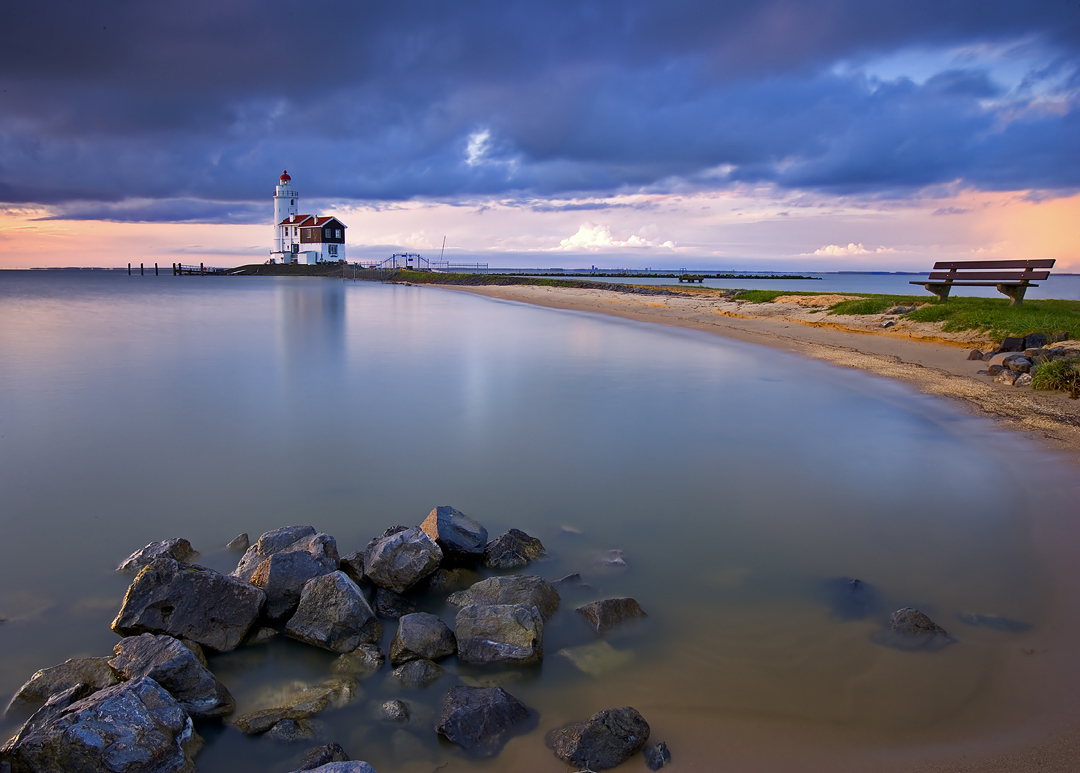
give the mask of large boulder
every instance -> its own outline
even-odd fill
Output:
[[[649,725],[637,710],[630,706],[598,712],[586,720],[569,724],[551,731],[546,735],[545,741],[559,759],[578,768],[598,771],[614,767],[624,762],[645,746],[651,733]]]
[[[163,541],[153,542],[132,554],[117,567],[117,572],[130,573],[135,573],[153,561],[159,558],[169,558],[182,562],[188,562],[198,554],[186,539],[176,538]]]
[[[543,658],[543,617],[536,607],[519,604],[505,605],[469,605],[458,611],[455,625],[459,660],[470,663],[482,663],[503,662],[518,665],[531,665],[539,663]]]
[[[443,552],[436,543],[417,526],[378,538],[365,553],[364,566],[365,576],[374,584],[400,594],[436,570],[443,558]]]
[[[232,712],[235,706],[234,698],[225,687],[200,661],[195,652],[173,637],[150,633],[124,639],[114,647],[115,656],[108,663],[127,680],[143,677],[150,677],[178,700],[189,715],[197,719],[219,717]]]
[[[315,768],[301,768],[309,773],[376,773],[375,769],[366,762],[362,761],[334,761]]]
[[[260,614],[266,598],[262,590],[236,578],[225,576],[206,568],[177,562],[171,559],[157,559],[138,573],[128,589],[122,606],[112,625],[112,630],[124,636],[152,633],[165,634],[189,640],[221,652],[230,651],[238,647]]]
[[[602,634],[630,620],[648,617],[635,599],[625,597],[600,600],[579,607],[575,610],[587,619],[597,632]]]
[[[402,616],[389,648],[389,658],[391,663],[396,666],[412,660],[423,659],[436,660],[453,655],[456,651],[456,640],[454,634],[441,619],[434,615],[426,613],[414,613]]]
[[[450,506],[438,506],[431,511],[420,527],[441,548],[448,563],[470,565],[482,560],[488,537],[487,529],[461,512]]]
[[[322,684],[288,691],[278,697],[273,706],[241,715],[233,720],[233,724],[245,734],[259,734],[267,731],[283,720],[296,720],[306,719],[329,708],[339,708],[353,701],[359,688],[355,680],[343,678],[331,680]]]
[[[559,594],[549,582],[538,576],[521,575],[517,576],[493,577],[476,583],[466,590],[451,594],[447,601],[451,606],[462,607],[473,605],[509,605],[520,604],[537,607],[545,619],[551,617],[558,608],[560,601]]]
[[[257,566],[250,578],[250,583],[263,589],[267,595],[265,614],[274,621],[286,618],[295,610],[305,583],[314,578],[326,575],[338,570],[338,554],[334,538],[324,533],[304,536],[267,557]]]
[[[29,709],[48,700],[53,695],[64,692],[78,685],[86,685],[93,692],[116,684],[121,680],[110,665],[106,656],[95,658],[72,658],[59,665],[39,670],[17,691],[7,707],[5,713]]]
[[[296,612],[289,621],[285,630],[286,635],[312,645],[340,653],[352,652],[361,644],[375,644],[381,639],[383,628],[358,586],[344,572],[336,571],[307,581],[304,586]]]
[[[547,555],[546,551],[541,541],[517,529],[510,529],[487,544],[484,550],[483,564],[489,568],[503,570],[520,568]]]
[[[4,750],[12,773],[192,773],[196,770],[191,757],[201,745],[190,718],[179,703],[163,688],[150,678],[140,677],[99,691],[66,707],[46,706],[34,716]]]
[[[942,649],[955,641],[943,628],[919,610],[910,607],[899,609],[892,615],[887,629],[876,634],[871,638],[877,643],[897,649],[935,651]]]
[[[258,566],[267,558],[303,538],[312,536],[316,534],[314,527],[307,525],[295,525],[277,529],[264,533],[255,544],[249,547],[240,560],[236,569],[232,572],[232,576],[246,581],[250,580]]]
[[[442,710],[435,726],[436,731],[466,751],[478,757],[488,758],[497,755],[512,735],[525,729],[524,723],[530,716],[530,710],[526,705],[500,687],[473,687],[456,685],[449,688],[445,698]]]

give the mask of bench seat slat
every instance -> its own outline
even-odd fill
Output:
[[[935,272],[929,274],[929,281],[937,281],[953,279],[968,280],[1018,282],[1027,280],[1044,281],[1049,277],[1050,271],[1041,271],[1024,273],[1018,272],[986,272],[978,271],[950,272]]]
[[[934,270],[967,269],[1014,269],[1037,268],[1054,268],[1055,259],[1031,259],[1029,260],[1002,260],[980,261],[963,261],[959,262],[949,261],[935,263]]]
[[[1020,286],[1037,287],[1037,284],[1025,282],[999,281],[988,281],[976,282],[960,281],[946,282],[931,280],[924,280],[920,281],[909,281],[910,284],[925,286],[930,285],[970,286],[976,286],[995,287],[999,285],[1012,286]]]

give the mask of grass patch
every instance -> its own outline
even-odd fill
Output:
[[[775,298],[783,296],[799,296],[832,295],[837,293],[831,293],[799,291],[757,290],[741,290],[734,297],[735,300],[740,300],[752,303],[765,303],[772,302]]]
[[[1009,336],[1024,336],[1030,333],[1040,332],[1048,335],[1060,331],[1066,331],[1070,338],[1080,338],[1080,301],[1049,299],[1027,300],[1019,307],[1010,307],[1008,299],[963,297],[951,298],[945,303],[933,302],[906,315],[909,320],[924,322],[941,322],[943,330],[949,332],[972,330],[983,333],[997,340]]]
[[[1067,391],[1072,399],[1080,398],[1080,361],[1073,359],[1054,359],[1039,364],[1032,372],[1032,386],[1033,390],[1050,391]]]
[[[885,313],[896,306],[914,306],[921,303],[927,303],[926,299],[915,296],[897,295],[873,294],[838,303],[830,307],[829,314],[861,315]]]

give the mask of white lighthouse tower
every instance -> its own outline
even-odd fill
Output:
[[[281,224],[286,220],[295,220],[298,213],[298,192],[292,188],[290,176],[287,171],[283,171],[276,186],[274,198],[274,246],[271,252],[271,261],[286,263],[293,262],[292,249],[286,237],[286,229]]]

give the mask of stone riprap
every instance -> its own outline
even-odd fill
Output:
[[[626,597],[599,600],[579,607],[575,610],[590,622],[598,633],[604,633],[631,620],[642,619],[648,616],[635,599]]]
[[[66,691],[79,685],[84,685],[95,691],[117,684],[120,680],[119,676],[109,664],[109,657],[92,657],[90,658],[72,658],[59,665],[39,670],[33,674],[27,682],[21,686],[9,703],[5,713],[29,709],[48,700],[52,696]]]
[[[442,710],[435,726],[436,731],[472,755],[483,758],[493,757],[502,749],[506,742],[516,731],[520,731],[531,713],[528,707],[501,687],[473,687],[456,685],[449,688],[444,700]]]
[[[455,628],[459,658],[464,662],[478,664],[501,662],[521,666],[534,665],[542,661],[544,653],[543,640],[543,618],[537,607],[520,604],[498,605],[472,605],[462,608],[457,614]]]
[[[361,644],[355,650],[342,655],[334,661],[331,667],[335,673],[364,677],[368,676],[380,670],[385,663],[385,656],[376,644]]]
[[[436,543],[417,526],[379,538],[365,554],[364,565],[365,576],[374,584],[399,594],[403,593],[436,570],[443,558],[443,552]]]
[[[135,573],[158,558],[170,558],[174,560],[187,563],[199,554],[192,547],[188,540],[180,538],[175,538],[168,540],[153,542],[132,554],[118,566],[117,571],[124,573]]]
[[[296,612],[290,619],[285,630],[286,635],[303,642],[339,653],[351,652],[361,644],[371,644],[379,641],[383,632],[383,628],[360,589],[344,572],[337,571],[309,580],[304,586]]]
[[[546,551],[541,541],[518,529],[510,529],[487,544],[484,550],[483,562],[486,567],[501,570],[506,570],[522,568],[528,564],[546,556]]]
[[[261,563],[267,558],[301,539],[315,534],[316,530],[311,525],[293,525],[272,530],[262,534],[256,544],[247,548],[232,576],[248,581]]]
[[[231,651],[239,645],[260,615],[266,598],[263,591],[239,579],[222,575],[209,569],[168,559],[157,559],[141,570],[127,590],[122,607],[112,624],[113,631],[125,636],[152,633],[164,634],[193,641],[219,652]]]
[[[267,596],[265,614],[272,620],[283,620],[295,611],[305,584],[312,579],[338,571],[338,554],[335,538],[323,533],[304,536],[264,559],[255,569],[250,578],[252,584],[263,589]]]
[[[474,584],[467,589],[452,594],[446,601],[457,608],[472,605],[510,605],[519,604],[537,607],[545,619],[550,617],[557,611],[560,601],[559,594],[549,582],[540,576],[530,575],[519,575],[515,576],[493,577]]]
[[[488,534],[486,529],[470,517],[450,506],[438,506],[431,511],[420,527],[427,535],[439,545],[447,562],[453,564],[473,565],[483,559],[488,539]]]
[[[412,660],[425,659],[434,661],[455,654],[457,648],[455,635],[441,619],[429,613],[414,613],[400,617],[398,628],[389,646],[389,661],[396,666]]]
[[[225,687],[200,661],[195,652],[173,637],[162,635],[145,634],[126,638],[114,647],[115,655],[108,664],[127,680],[143,677],[151,678],[176,698],[191,717],[198,719],[218,717],[231,713],[235,706],[234,699]]]
[[[377,616],[387,619],[397,619],[409,614],[416,612],[416,606],[412,601],[394,592],[384,588],[377,588],[375,595],[375,611]]]
[[[650,732],[649,725],[637,710],[630,706],[598,712],[584,721],[571,723],[548,733],[545,740],[558,758],[571,765],[594,771],[604,770],[618,766],[644,747],[648,740]]]
[[[348,762],[350,758],[342,747],[337,743],[332,742],[323,746],[316,747],[305,753],[300,762],[299,771],[309,771],[334,762]]]
[[[164,689],[150,678],[142,677],[101,690],[64,707],[46,705],[23,729],[3,751],[12,773],[44,773],[48,771],[69,771],[83,773],[194,773],[195,767],[192,756],[202,745],[190,718],[179,703]]]

